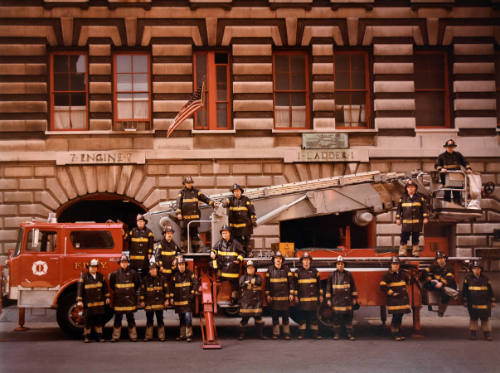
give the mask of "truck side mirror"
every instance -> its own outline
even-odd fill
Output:
[[[33,229],[32,247],[33,248],[37,248],[39,243],[39,239],[40,233],[39,229]]]

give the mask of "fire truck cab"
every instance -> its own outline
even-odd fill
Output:
[[[70,334],[81,332],[82,313],[76,306],[77,281],[92,258],[96,258],[99,262],[99,269],[106,277],[117,268],[117,263],[122,252],[123,244],[123,232],[121,223],[63,223],[41,222],[27,222],[20,225],[16,247],[9,257],[4,275],[4,289],[9,300],[17,300],[18,308],[57,308],[57,321],[62,330]],[[107,319],[111,318],[112,314],[109,310]]]

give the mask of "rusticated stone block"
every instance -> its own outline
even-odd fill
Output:
[[[0,178],[0,190],[18,189],[18,179],[10,178],[12,179],[6,179]]]
[[[281,174],[283,171],[283,164],[279,163],[264,163],[263,166],[263,172],[266,174]]]
[[[457,236],[456,242],[458,246],[471,246],[469,247],[486,246],[487,244],[487,237],[485,236]]]
[[[3,229],[1,230],[0,231],[0,241],[11,241],[15,242],[17,240],[17,236],[18,232],[16,229]]]
[[[279,225],[275,224],[270,224],[268,225],[260,225],[255,228],[254,229],[254,235],[259,236],[279,236]]]
[[[456,233],[459,234],[468,234],[472,233],[472,231],[471,224],[467,223],[462,223],[464,224],[457,224],[456,227]]]
[[[257,187],[268,186],[272,184],[272,177],[270,176],[255,176],[251,175],[253,176],[247,176],[247,183],[248,187]]]
[[[159,187],[168,188],[176,188],[181,189],[182,187],[182,183],[183,177],[181,176],[166,176],[162,177],[158,177],[158,185]]]
[[[14,215],[18,215],[18,205],[16,204],[0,204],[0,216]]]
[[[246,185],[246,177],[244,176],[236,176],[230,175],[232,176],[217,176],[216,179],[216,185],[219,187],[230,187],[235,183],[239,184],[240,186],[245,187]]]
[[[36,189],[44,189],[44,180],[42,179],[20,179],[19,186],[20,184],[19,189],[23,190]]]
[[[44,166],[42,167],[35,167],[35,176],[39,176],[37,177],[44,176],[55,176],[56,171],[54,166]]]
[[[8,191],[4,192],[4,201],[8,203],[13,203],[17,202],[22,203],[31,203],[33,200],[33,196],[32,192],[22,191],[24,192],[18,191]]]
[[[32,220],[28,217],[5,217],[4,220],[4,227],[2,228],[18,228],[20,224],[29,220]]]
[[[164,175],[168,174],[168,165],[161,165],[153,164],[151,165],[147,165],[146,168],[146,173],[150,175]]]
[[[199,165],[195,164],[174,164],[169,166],[169,174],[180,175],[197,175],[199,172]],[[195,184],[196,182],[196,177],[194,180]]]
[[[28,177],[33,176],[33,171],[32,167],[5,167],[4,172],[4,176],[7,177]]]
[[[392,234],[397,235],[401,233],[401,226],[399,226],[395,224],[376,224],[376,234]]]
[[[482,224],[473,224],[473,232],[476,234],[493,234],[494,229],[500,229],[500,223],[486,223]]]
[[[236,163],[232,165],[232,173],[235,174],[261,174],[262,172],[262,164],[258,163]]]
[[[20,215],[36,217],[48,217],[48,214],[52,211],[48,209],[48,208],[41,204],[31,204],[27,205],[19,205],[19,213]]]
[[[379,247],[392,247],[394,246],[393,241],[393,236],[377,236],[376,239],[376,246]]]
[[[59,202],[54,199],[54,198],[49,192],[45,191],[40,191],[42,192],[35,192],[34,195],[34,200],[35,202],[39,202],[46,206],[54,211],[55,210],[60,206]]]

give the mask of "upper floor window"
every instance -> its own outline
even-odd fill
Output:
[[[447,53],[443,51],[416,51],[414,55],[415,98],[416,122],[417,127],[450,127],[450,114]]]
[[[51,54],[50,59],[50,84],[51,130],[88,130],[87,110],[88,100],[87,56],[79,52],[66,52],[62,53],[56,52]]]
[[[148,54],[140,53],[121,53],[114,56],[114,67],[115,77],[114,82],[115,102],[114,114],[115,118],[114,123],[115,130],[146,130],[150,129],[151,116],[150,91],[150,63]]]
[[[195,114],[194,130],[216,130],[231,129],[231,101],[230,78],[230,67],[229,54],[225,52],[207,51],[199,51],[194,54],[194,76],[195,90],[205,82],[205,106]]]
[[[274,127],[277,129],[306,129],[310,128],[309,108],[309,65],[307,52],[275,52],[273,56],[273,88],[274,110]]]
[[[335,127],[340,128],[358,127],[365,128],[369,127],[371,109],[370,102],[370,88],[368,52],[362,51],[339,51],[335,53]]]

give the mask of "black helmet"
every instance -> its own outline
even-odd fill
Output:
[[[410,179],[409,179],[406,184],[405,186],[405,190],[407,190],[409,186],[414,186],[418,191],[418,186],[416,182],[414,181],[416,180]]]
[[[164,230],[163,232],[164,234],[170,232],[175,233],[175,231],[172,226],[167,226]]]
[[[474,268],[481,268],[482,270],[482,267],[479,261],[480,260],[474,260],[471,265],[471,269]]]
[[[239,184],[235,183],[230,190],[231,192],[235,192],[233,191],[237,189],[241,190],[242,193],[244,193],[244,190]]]
[[[310,254],[308,254],[310,253],[306,251],[303,255],[300,260],[301,262],[305,259],[309,259],[312,260],[312,258]]]
[[[220,231],[218,232],[222,233],[223,231],[227,231],[231,232],[231,229],[229,225],[225,224],[220,228]]]
[[[186,176],[185,178],[184,176],[183,183],[183,184],[192,183],[194,183],[193,178],[190,176]]]
[[[273,261],[276,258],[282,258],[282,259],[284,258],[283,255],[279,249],[273,256]]]
[[[147,225],[148,221],[144,216],[143,214],[138,214],[136,217],[136,221],[143,220]]]
[[[443,146],[444,147],[457,147],[457,146],[456,142],[452,139],[448,139],[450,140],[447,140]]]
[[[336,259],[336,263],[344,263],[344,260],[342,256],[340,254]]]
[[[438,250],[437,252],[436,250],[435,259],[439,259],[442,258],[446,259],[447,257],[443,252]]]
[[[178,256],[177,259],[177,263],[179,264],[183,263],[185,264],[186,262],[183,256]]]
[[[399,257],[395,256],[394,255],[391,259],[391,264],[395,263],[399,264],[401,263]]]
[[[122,254],[119,261],[120,263],[126,261],[124,262],[129,262],[129,259],[127,255],[123,254]]]
[[[248,260],[246,263],[246,267],[252,266],[255,267],[255,263],[251,260]]]

